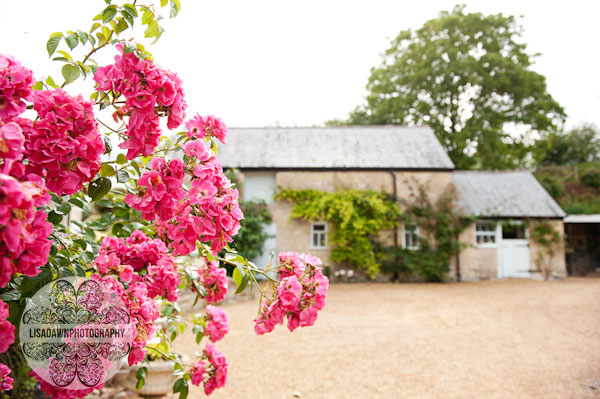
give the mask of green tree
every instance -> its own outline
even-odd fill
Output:
[[[357,107],[346,121],[332,121],[331,124],[387,124],[430,125],[458,168],[502,169],[522,166],[530,159],[531,147],[528,143],[528,137],[533,130],[544,134],[549,131],[555,131],[565,118],[564,110],[547,91],[545,77],[529,69],[535,56],[526,52],[526,45],[519,41],[522,30],[515,17],[499,14],[486,16],[479,13],[464,13],[464,6],[457,6],[450,12],[441,12],[438,18],[429,20],[418,30],[403,30],[391,43],[391,47],[384,53],[382,65],[373,68],[367,86],[367,104]]]
[[[550,165],[572,165],[580,163],[597,162],[600,158],[600,133],[597,126],[590,124],[583,124],[564,133],[552,133],[541,139],[536,142],[535,155],[537,163],[541,166]]]

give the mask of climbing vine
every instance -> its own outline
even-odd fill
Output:
[[[276,199],[288,200],[294,203],[290,216],[292,218],[303,218],[310,221],[321,220],[326,220],[333,224],[334,228],[330,241],[333,245],[331,260],[335,262],[340,262],[346,260],[363,270],[372,278],[380,271],[380,260],[375,251],[376,241],[381,231],[396,228],[401,211],[393,196],[382,192],[351,190],[330,193],[312,189],[306,190],[299,190],[283,189],[276,195]]]
[[[412,249],[393,247],[384,248],[382,252],[383,256],[384,271],[390,273],[393,279],[397,279],[402,272],[408,272],[421,280],[439,282],[445,279],[449,271],[451,260],[461,252],[462,246],[459,240],[459,234],[474,222],[474,218],[466,216],[454,207],[457,196],[453,186],[449,186],[434,202],[429,194],[430,190],[427,185],[419,184],[415,181],[408,181],[409,194],[407,198],[399,199],[403,212],[400,218],[403,223],[417,225],[419,229],[418,248]]]
[[[558,247],[561,242],[561,238],[559,232],[555,229],[552,226],[548,221],[538,221],[531,230],[531,240],[538,244],[541,248],[537,255],[536,261],[536,265],[539,271],[541,271],[546,281],[551,276],[552,270],[552,261]]]

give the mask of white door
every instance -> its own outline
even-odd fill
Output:
[[[499,247],[498,277],[502,278],[515,277],[522,277],[520,278],[530,277],[530,253],[528,232],[526,227],[520,226],[514,226],[508,231],[503,231]]]
[[[263,254],[251,260],[254,263],[259,267],[264,269],[271,261],[272,253],[274,253],[272,267],[276,267],[278,265],[277,250],[277,242],[276,238],[277,228],[276,224],[273,222],[270,224],[264,226],[264,231],[270,236],[265,242],[263,246]],[[276,276],[276,271],[274,270],[268,274],[275,279]]]

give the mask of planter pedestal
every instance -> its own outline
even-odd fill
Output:
[[[154,361],[150,361],[147,366],[148,373],[145,379],[145,384],[139,391],[135,391],[135,386],[137,382],[135,375],[137,371],[141,366],[135,365],[130,368],[127,384],[128,388],[138,393],[141,397],[148,398],[162,398],[172,391],[173,384],[177,378],[173,374],[173,370],[174,362],[165,360],[156,360]]]

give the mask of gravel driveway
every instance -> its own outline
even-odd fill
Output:
[[[227,356],[230,366],[227,387],[213,393],[212,398],[284,399],[289,398],[462,398],[521,398],[600,398],[600,279],[573,279],[562,282],[541,282],[525,280],[512,280],[451,284],[335,284],[331,286],[327,304],[314,327],[300,329],[291,334],[283,325],[265,336],[255,336],[252,322],[257,310],[257,301],[224,305],[230,320],[230,333],[217,345]],[[191,337],[183,337],[178,348],[196,348]],[[199,388],[193,388],[190,398],[204,397]]]

